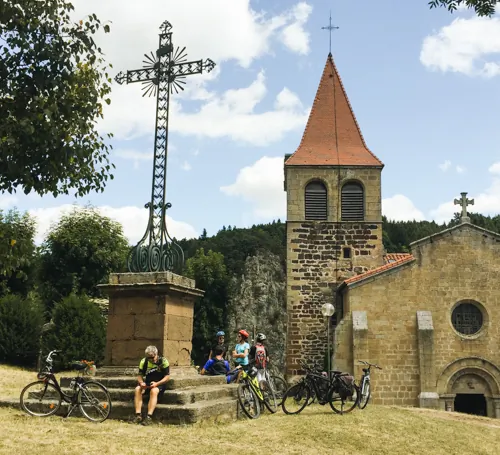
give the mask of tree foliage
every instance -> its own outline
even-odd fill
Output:
[[[109,25],[102,25],[95,14],[77,23],[72,22],[70,15],[74,8],[72,4],[65,0],[34,1],[30,0],[3,0],[0,4],[0,131],[0,162],[4,164],[0,171],[0,191],[14,192],[19,186],[26,194],[33,191],[39,194],[51,193],[55,196],[74,190],[79,196],[92,191],[102,191],[108,178],[112,178],[108,146],[96,130],[96,121],[102,116],[103,104],[110,103],[111,82],[101,50],[94,41],[94,35],[100,30],[109,33]]]
[[[468,8],[473,9],[478,16],[484,16],[491,17],[495,12],[495,8],[499,0],[430,0],[429,3],[430,8],[445,7],[451,12],[456,11],[459,6],[465,6]]]
[[[186,276],[195,280],[197,287],[205,291],[205,295],[195,302],[194,313],[193,342],[192,357],[195,362],[200,365],[207,359],[211,346],[215,339],[215,333],[219,330],[227,330],[227,322],[228,286],[229,281],[226,267],[224,263],[224,256],[220,253],[209,250],[207,254],[202,247],[186,262]]]
[[[26,285],[33,282],[34,275],[35,249],[34,239],[36,227],[35,222],[31,216],[27,213],[22,214],[16,210],[11,210],[5,213],[0,210],[0,294],[10,290],[18,291],[22,294],[27,295],[28,290]]]
[[[106,327],[105,320],[98,306],[92,302],[84,295],[79,296],[72,294],[55,305],[53,312],[53,328],[45,335],[43,340],[44,350],[51,350],[56,349],[62,351],[58,357],[58,361],[66,368],[70,362],[77,360],[89,360],[97,362],[103,360],[106,340]]]
[[[43,311],[42,307],[38,301],[30,297],[25,298],[12,294],[0,298],[0,361],[7,362],[18,365],[26,365],[33,366],[38,355],[40,343],[40,335],[43,323]]]
[[[56,226],[52,228],[41,248],[40,267],[40,284],[44,300],[49,310],[53,302],[57,302],[73,293],[84,293],[93,297],[101,296],[96,285],[107,279],[109,273],[123,271],[129,249],[127,240],[124,236],[121,224],[101,215],[95,208],[88,207],[83,210],[74,209],[71,213],[64,215]]]

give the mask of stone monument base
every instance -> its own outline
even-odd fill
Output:
[[[191,366],[191,359],[194,301],[199,297],[203,296],[204,292],[196,288],[194,280],[169,272],[160,272],[156,273],[136,273],[110,274],[109,283],[98,287],[109,295],[108,320],[105,359],[105,367],[137,367],[138,363],[144,356],[144,350],[149,345],[155,345],[161,354],[169,360],[171,366],[186,367]]]

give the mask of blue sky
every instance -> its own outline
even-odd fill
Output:
[[[284,154],[294,152],[299,143],[328,53],[328,32],[323,30],[331,8],[333,24],[341,27],[332,34],[332,53],[368,147],[383,161],[383,212],[392,219],[449,219],[456,210],[452,200],[465,190],[477,201],[473,210],[486,214],[500,213],[500,131],[498,127],[500,102],[500,19],[479,19],[468,11],[428,10],[427,0],[405,2],[390,0],[331,1],[249,0],[184,0],[178,3],[153,0],[142,2],[107,0],[76,1],[75,19],[94,11],[103,20],[111,20],[111,33],[98,38],[116,72],[141,67],[144,53],[156,50],[158,27],[166,18],[173,24],[174,44],[187,47],[190,59],[212,58],[218,66],[211,74],[188,78],[186,91],[172,102],[167,194],[172,204],[170,230],[178,237],[199,235],[204,227],[212,235],[224,225],[246,226],[285,217],[282,165]],[[143,207],[150,197],[154,124],[154,99],[141,99],[141,86],[113,86],[112,103],[99,127],[102,132],[114,132],[112,159],[116,165],[115,178],[101,195],[91,194],[75,202],[82,205],[89,202],[122,223],[129,239],[136,242],[145,230],[147,214]],[[17,207],[31,212],[39,221],[39,242],[49,226],[76,200],[72,197],[21,195],[0,195],[0,208]]]

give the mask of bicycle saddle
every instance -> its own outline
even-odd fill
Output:
[[[79,371],[84,370],[87,366],[86,364],[80,363],[74,363],[71,365],[72,369]]]
[[[340,371],[332,370],[332,373],[336,375],[341,375],[342,373],[342,371]]]

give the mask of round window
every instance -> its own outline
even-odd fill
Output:
[[[452,322],[453,326],[460,334],[467,335],[474,335],[483,327],[483,315],[480,309],[472,303],[461,303],[456,306],[452,313]]]

